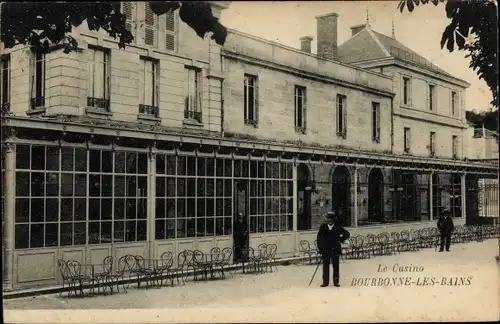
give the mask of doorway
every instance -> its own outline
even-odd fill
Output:
[[[351,222],[350,193],[350,175],[348,169],[344,166],[336,166],[334,170],[332,177],[332,210],[335,214],[339,216],[340,225],[348,227],[351,226]]]
[[[311,174],[309,168],[303,164],[299,164],[297,168],[297,207],[297,230],[308,230],[312,228],[311,207],[311,188],[307,188],[311,185]]]
[[[375,168],[370,171],[368,182],[368,219],[372,222],[383,222],[384,218],[384,186],[383,175],[380,169]]]
[[[235,191],[234,204],[235,202],[234,210],[235,210],[233,226],[233,261],[238,262],[245,261],[243,257],[244,255],[243,251],[247,249],[249,245],[249,235],[248,194],[248,180],[235,180]]]

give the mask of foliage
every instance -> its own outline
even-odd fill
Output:
[[[499,111],[497,108],[496,110],[488,112],[477,113],[472,111],[466,111],[466,120],[473,124],[475,128],[480,128],[484,126],[487,129],[496,132],[497,130]]]
[[[47,52],[52,45],[61,45],[66,53],[76,50],[78,43],[70,34],[73,27],[79,27],[85,20],[90,30],[95,31],[103,30],[113,38],[118,38],[120,49],[133,41],[133,35],[125,28],[126,18],[121,12],[121,2],[3,2],[1,6],[1,30],[0,37],[6,48],[11,48],[16,45],[22,44],[35,46],[43,52]],[[163,1],[161,2],[149,2],[150,7],[155,14],[161,15],[173,10],[179,10],[179,17],[194,30],[200,38],[204,38],[207,33],[212,33],[211,38],[222,46],[227,35],[227,29],[213,16],[210,5],[205,1]]]
[[[447,0],[445,7],[446,15],[451,21],[443,32],[440,44],[442,49],[445,46],[451,52],[455,49],[455,45],[460,50],[467,51],[465,57],[470,59],[470,67],[478,74],[479,78],[485,80],[492,93],[493,97],[492,105],[498,108],[498,47],[497,43],[498,39],[497,22],[498,13],[496,2],[489,0]],[[437,6],[441,2],[446,2],[443,0],[401,0],[398,7],[402,13],[406,6],[411,13],[419,4],[427,4],[430,2]]]

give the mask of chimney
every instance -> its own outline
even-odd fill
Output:
[[[360,24],[362,25],[357,25],[350,27],[351,31],[351,37],[354,36],[364,29],[367,25],[365,24]]]
[[[312,37],[308,36],[302,36],[304,37],[300,37],[301,47],[301,51],[309,53],[311,53],[311,42],[313,39]]]
[[[317,55],[324,58],[331,59],[336,59],[337,55],[337,24],[338,14],[334,13],[330,13],[324,15],[316,16],[317,22]]]

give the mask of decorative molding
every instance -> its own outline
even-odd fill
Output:
[[[348,88],[364,91],[369,93],[391,98],[395,97],[395,93],[388,91],[380,90],[342,80],[336,79],[313,72],[307,71],[273,62],[268,61],[232,51],[227,49],[223,49],[221,55],[228,58],[272,69],[304,78],[325,83],[329,83]]]

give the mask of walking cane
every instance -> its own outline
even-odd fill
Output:
[[[313,281],[317,271],[319,267],[322,262],[321,258],[319,263],[318,261],[318,264],[316,268],[310,281],[309,286],[310,286]]]

